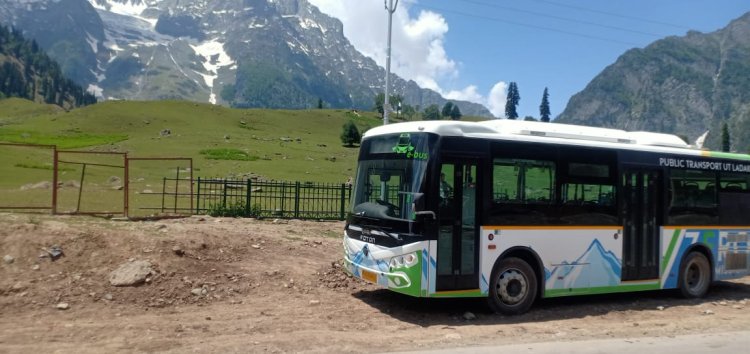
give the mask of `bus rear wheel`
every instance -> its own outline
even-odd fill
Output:
[[[693,251],[686,256],[681,265],[679,276],[679,288],[682,295],[687,298],[699,298],[704,297],[708,290],[711,282],[711,266],[706,256],[699,252]]]
[[[495,265],[492,272],[491,277],[488,301],[490,307],[494,312],[509,315],[516,315],[524,313],[530,308],[536,299],[537,291],[537,278],[531,266],[525,261],[519,258],[510,257],[498,261]]]

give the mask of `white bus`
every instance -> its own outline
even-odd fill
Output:
[[[352,275],[398,292],[419,297],[486,297],[493,311],[508,314],[522,314],[539,298],[677,288],[686,297],[703,297],[713,281],[750,275],[748,241],[750,230],[750,155],[695,150],[674,135],[511,120],[492,120],[478,123],[425,121],[387,125],[368,130],[362,141],[350,213],[347,219],[343,244],[346,268]]]

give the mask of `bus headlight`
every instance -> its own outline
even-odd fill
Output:
[[[416,264],[418,259],[416,253],[412,253],[408,254],[403,257],[404,261],[403,263],[405,267],[410,267]]]
[[[390,259],[389,266],[392,270],[393,269],[405,267],[408,268],[415,265],[418,260],[416,253],[410,253],[410,254],[394,257]]]

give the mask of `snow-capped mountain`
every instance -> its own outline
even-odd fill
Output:
[[[357,51],[344,36],[341,22],[324,14],[304,0],[15,0],[0,6],[0,22],[21,29],[27,37],[36,39],[61,66],[68,76],[104,99],[185,99],[247,107],[302,108],[314,106],[320,97],[330,107],[371,109],[375,95],[384,88],[384,69]],[[407,104],[424,107],[430,104],[442,105],[446,100],[434,91],[419,88],[416,83],[393,76],[394,93],[403,95]],[[463,114],[489,116],[489,111],[481,105],[458,101]]]
[[[595,239],[581,256],[573,262],[564,261],[546,274],[546,288],[551,289],[583,288],[595,286],[614,286],[619,284],[621,277],[621,262],[614,253],[605,249],[599,241]]]

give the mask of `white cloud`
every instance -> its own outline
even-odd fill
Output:
[[[507,98],[507,85],[504,81],[500,81],[494,85],[489,94],[487,101],[487,105],[490,111],[494,116],[499,117],[505,117],[505,106]]]
[[[449,30],[449,26],[444,17],[432,11],[420,10],[414,18],[409,15],[408,7],[417,0],[401,0],[393,17],[391,71],[407,80],[413,80],[422,87],[437,91],[448,99],[466,100],[491,106],[491,102],[478,92],[478,88],[474,84],[463,88],[445,88],[440,82],[455,81],[460,75],[458,63],[451,59],[445,51],[444,42],[445,35]],[[387,18],[388,14],[382,0],[308,0],[323,12],[342,21],[345,35],[355,48],[365,55],[374,59],[378,65],[385,67],[386,62]]]
[[[452,90],[445,92],[443,92],[443,96],[447,99],[458,100],[462,100],[474,102],[484,102],[484,97],[478,92],[478,88],[474,85],[471,85],[461,90]]]

